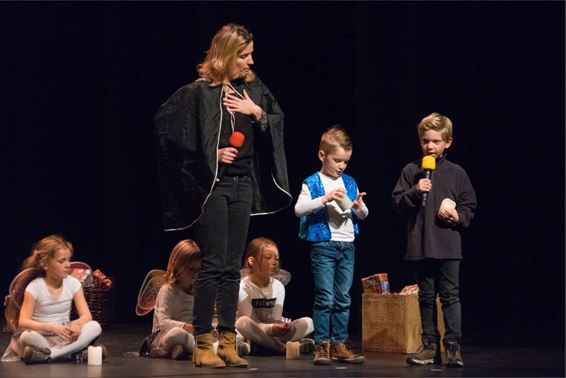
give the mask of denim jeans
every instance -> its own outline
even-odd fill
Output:
[[[422,327],[422,339],[423,343],[433,342],[438,344],[440,340],[440,336],[437,326],[436,294],[438,293],[443,310],[445,325],[444,345],[451,343],[461,343],[462,336],[461,317],[461,307],[459,293],[459,276],[461,260],[430,259],[427,259],[416,262],[416,268],[417,280],[419,288],[419,304]]]
[[[195,236],[202,252],[202,265],[195,286],[195,301],[193,310],[195,335],[211,332],[215,303],[217,310],[219,331],[234,331],[239,289],[241,261],[246,244],[252,201],[252,189],[250,177],[226,177],[217,182],[205,206],[203,215],[196,224],[195,231]]]
[[[335,344],[346,341],[348,337],[349,312],[351,301],[349,291],[352,285],[353,277],[355,252],[354,243],[348,242],[326,241],[328,242],[313,242],[311,249],[311,267],[315,285],[313,313],[314,331],[314,338],[317,343],[328,340]]]

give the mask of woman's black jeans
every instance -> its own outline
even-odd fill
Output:
[[[249,176],[235,177],[224,176],[215,186],[205,205],[204,212],[195,227],[195,236],[202,252],[202,266],[195,287],[195,301],[193,310],[195,335],[211,332],[215,305],[216,304],[218,319],[217,331],[234,331],[239,292],[241,261],[246,244],[251,210],[252,194],[251,178]]]

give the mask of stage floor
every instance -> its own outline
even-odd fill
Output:
[[[361,365],[333,364],[329,366],[314,366],[310,357],[304,356],[299,360],[285,360],[284,356],[248,356],[249,368],[235,368],[217,369],[195,368],[190,361],[176,361],[164,359],[151,359],[134,356],[140,342],[150,329],[148,325],[134,324],[136,325],[113,325],[104,331],[97,343],[106,345],[109,354],[102,366],[91,366],[69,362],[60,362],[41,365],[26,366],[23,362],[0,363],[0,377],[6,378],[19,377],[33,378],[46,377],[165,377],[170,378],[192,376],[228,376],[233,378],[246,377],[277,378],[290,377],[565,377],[564,347],[546,347],[510,346],[507,342],[505,346],[492,345],[464,345],[463,356],[466,366],[462,369],[448,369],[442,366],[412,367],[405,363],[406,354],[365,352],[366,363]],[[0,346],[2,353],[8,342],[9,334],[3,332],[0,336]]]

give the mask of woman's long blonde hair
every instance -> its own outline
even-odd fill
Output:
[[[197,66],[197,70],[201,78],[210,79],[214,84],[222,82],[226,79],[230,80],[230,72],[234,65],[236,59],[239,55],[253,40],[253,35],[243,26],[231,23],[224,26],[216,33],[211,42],[211,45],[203,62]],[[255,74],[250,70],[244,79],[247,84],[255,78]]]
[[[73,251],[73,245],[68,241],[59,235],[50,235],[45,237],[34,244],[31,250],[30,256],[25,259],[21,267],[21,271],[30,268],[32,268],[34,272],[34,277],[40,277],[45,276],[45,271],[44,266],[50,259],[54,258],[57,251],[61,249],[65,249],[69,250],[72,257]],[[11,293],[5,298],[5,304],[6,308],[5,313],[5,318],[7,322],[7,328],[13,331],[17,329],[20,310],[19,305],[15,303],[14,299],[10,297]]]

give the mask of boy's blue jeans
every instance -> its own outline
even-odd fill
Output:
[[[445,326],[444,345],[455,343],[460,344],[462,338],[461,315],[461,308],[459,292],[459,276],[461,260],[441,259],[426,259],[416,262],[416,271],[419,290],[419,304],[422,328],[422,339],[423,343],[433,342],[438,344],[440,341],[440,335],[437,326],[436,294],[439,294],[441,304],[444,316]]]
[[[234,331],[239,289],[241,262],[246,243],[252,202],[252,188],[250,176],[238,177],[226,177],[217,182],[205,206],[203,215],[196,224],[195,235],[200,247],[202,256],[202,263],[195,287],[195,298],[193,311],[195,335],[211,332],[215,303],[217,308],[218,331]]]
[[[313,314],[314,330],[314,338],[317,343],[328,340],[335,344],[346,341],[348,337],[349,312],[351,301],[349,293],[353,280],[355,250],[353,242],[324,241],[326,242],[313,242],[311,249],[311,267],[315,285]]]

